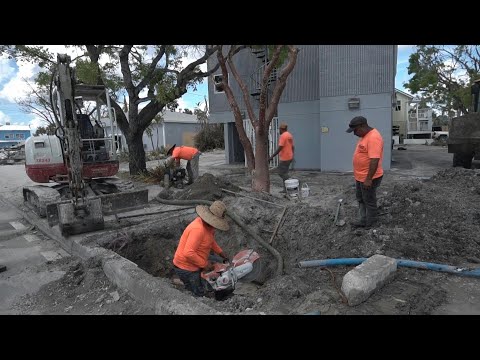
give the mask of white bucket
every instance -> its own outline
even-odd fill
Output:
[[[285,186],[287,194],[291,197],[297,197],[299,192],[299,180],[297,179],[288,179],[286,180],[285,181]]]
[[[309,196],[309,191],[310,191],[309,187],[307,183],[303,183],[301,187],[301,195],[304,199],[305,198]]]

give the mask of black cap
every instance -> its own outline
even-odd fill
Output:
[[[367,120],[365,117],[361,116],[357,116],[352,119],[349,124],[349,128],[345,131],[349,133],[353,132],[354,128],[360,125],[362,125],[367,124]]]
[[[167,151],[166,155],[168,156],[172,155],[173,149],[175,148],[176,144],[174,144],[174,145],[170,147],[171,148]]]

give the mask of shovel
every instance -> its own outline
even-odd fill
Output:
[[[339,199],[334,220],[334,225],[338,226],[342,226],[345,225],[345,220],[339,218],[339,216],[341,208],[343,201],[343,199]]]

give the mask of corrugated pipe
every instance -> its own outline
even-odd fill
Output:
[[[396,259],[397,263],[397,266],[414,268],[437,271],[455,274],[460,276],[475,277],[480,277],[480,268],[473,269],[461,268],[449,265],[439,264],[424,262],[401,259]],[[312,267],[352,265],[358,265],[364,262],[368,258],[339,258],[337,259],[311,260],[305,261],[300,261],[299,264],[300,268]]]

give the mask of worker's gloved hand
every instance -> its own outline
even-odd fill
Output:
[[[213,270],[214,270],[214,266],[212,262],[208,262],[206,266],[203,269],[204,272],[209,272]]]
[[[224,252],[223,252],[220,254],[218,255],[223,258],[223,262],[225,263],[229,262],[229,258],[227,254]]]

